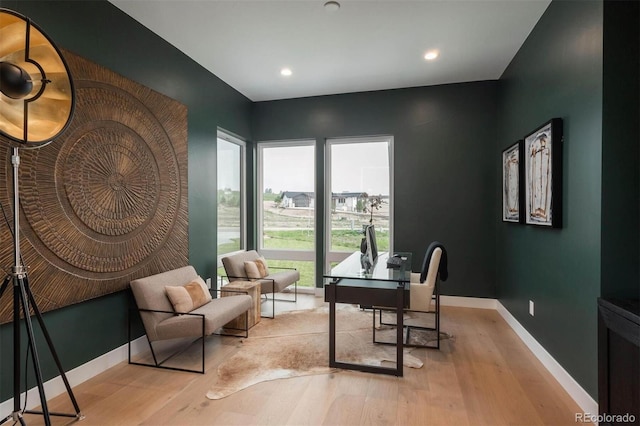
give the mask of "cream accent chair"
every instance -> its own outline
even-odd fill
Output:
[[[440,281],[446,281],[448,277],[448,261],[445,247],[435,240],[427,249],[420,273],[411,273],[410,286],[410,306],[404,312],[420,312],[434,314],[434,327],[405,322],[405,346],[440,349]],[[435,331],[436,337],[433,344],[410,344],[412,330],[430,330]],[[383,311],[392,311],[388,308],[374,307],[374,313],[379,310],[379,320],[381,325],[396,325],[388,322],[383,322]],[[376,341],[374,328],[374,342],[381,343]]]
[[[261,294],[268,298],[267,294],[271,294],[272,308],[272,314],[269,318],[275,318],[275,301],[297,302],[297,283],[300,278],[300,274],[298,270],[294,268],[281,268],[269,266],[269,274],[263,278],[259,279],[253,279],[248,277],[245,269],[245,261],[254,261],[261,257],[257,251],[253,250],[249,250],[227,256],[221,259],[223,265],[225,269],[227,279],[231,282],[238,280],[246,280],[259,281],[261,285]],[[281,292],[290,285],[294,285],[294,299],[275,299],[275,293]],[[278,270],[278,272],[272,272],[272,270]]]
[[[410,305],[409,310],[414,311],[428,312],[437,311],[439,298],[434,298],[434,292],[438,278],[438,273],[440,262],[442,255],[442,248],[435,246],[428,264],[426,276],[422,273],[411,273],[410,288]]]
[[[175,370],[204,373],[205,369],[205,337],[214,334],[239,336],[235,334],[215,333],[226,324],[237,317],[244,314],[248,320],[248,312],[253,303],[250,295],[241,293],[227,297],[213,298],[205,304],[187,313],[179,314],[175,313],[172,305],[166,293],[165,287],[185,285],[200,277],[192,266],[186,266],[177,269],[134,280],[130,283],[140,317],[142,321],[153,359],[154,364],[148,364],[131,361],[131,320],[129,320],[129,363],[139,365]],[[153,346],[154,342],[179,338],[192,338],[188,345],[198,340],[202,339],[202,361],[201,370],[163,366],[165,362],[185,349],[171,354],[163,360],[159,361]],[[238,337],[248,337],[248,329],[245,327],[243,335]]]

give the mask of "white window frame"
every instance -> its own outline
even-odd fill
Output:
[[[308,146],[315,147],[317,141],[310,139],[301,139],[299,140],[273,141],[262,141],[257,143],[257,237],[257,242],[258,250],[265,258],[280,260],[305,261],[311,261],[315,262],[315,240],[317,237],[317,232],[316,219],[317,211],[315,207],[318,202],[314,203],[313,219],[314,239],[314,248],[312,251],[304,250],[288,250],[266,249],[263,247],[264,223],[263,204],[264,206],[264,166],[263,162],[264,158],[263,150],[270,148],[289,147]],[[317,194],[315,193],[316,183],[316,175],[315,171],[316,167],[315,148],[314,150],[313,172],[314,180],[313,184],[314,190],[314,196],[317,200]]]
[[[331,170],[332,163],[331,154],[331,146],[339,144],[373,143],[388,142],[389,172],[389,251],[393,254],[394,226],[394,138],[390,135],[382,135],[378,136],[363,136],[343,138],[332,138],[326,140],[325,149],[325,156],[326,160],[325,165],[325,228],[325,271],[330,271],[332,262],[339,262],[345,259],[352,253],[331,251],[331,209],[332,193]]]
[[[222,129],[218,129],[217,134],[217,139],[221,139],[227,142],[238,145],[240,148],[240,190],[241,194],[240,199],[240,249],[236,251],[217,255],[217,268],[222,267],[221,259],[226,256],[244,251],[247,249],[247,216],[246,207],[247,203],[246,154],[246,142],[238,137]],[[218,179],[217,172],[218,168],[216,163],[216,180]],[[218,231],[218,223],[216,223],[216,236]],[[216,201],[217,199],[217,192],[218,188],[216,188]],[[216,160],[218,157],[216,154]]]

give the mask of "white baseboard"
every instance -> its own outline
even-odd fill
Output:
[[[466,297],[458,296],[452,296],[440,295],[440,304],[444,306],[461,307],[484,309],[496,309],[497,305],[497,300],[489,298]]]
[[[122,362],[128,360],[128,354],[127,343],[84,364],[73,369],[66,373],[67,378],[72,388],[88,380],[114,366]],[[45,394],[48,400],[67,392],[61,376],[58,376],[44,383]],[[22,394],[20,408],[24,408],[25,395],[27,398],[27,404],[26,409],[32,409],[41,405],[37,386]],[[148,348],[145,337],[143,336],[131,342],[131,347],[132,355],[135,355]],[[12,398],[8,400],[0,403],[0,418],[5,418],[13,413],[14,400]]]
[[[585,413],[598,413],[598,404],[518,321],[511,314],[498,300],[494,299],[443,295],[440,302],[444,306],[463,307],[483,309],[495,309],[525,344],[541,362]],[[125,344],[66,373],[69,383],[73,387],[128,359],[127,345]],[[59,376],[48,381],[44,385],[48,400],[67,391],[62,380]],[[28,410],[40,405],[39,393],[37,387],[28,390]],[[135,355],[148,348],[144,336],[132,341],[132,354]],[[13,398],[0,403],[0,418],[4,418],[13,412]],[[317,288],[314,294],[318,297],[322,297],[325,289]],[[23,403],[25,396],[24,392],[21,396],[21,402]]]
[[[482,309],[496,309],[507,323],[544,366],[554,377],[571,397],[580,407],[584,413],[598,413],[598,404],[544,348],[508,311],[497,299],[472,297],[453,296],[441,295],[440,302],[442,306],[460,307]],[[316,296],[324,294],[323,289],[316,289]]]
[[[529,348],[545,367],[556,379],[565,390],[585,413],[598,413],[598,404],[575,380],[547,351],[516,319],[499,301],[496,301],[498,312],[525,344]]]

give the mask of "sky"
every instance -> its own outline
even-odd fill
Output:
[[[331,146],[331,159],[332,163],[331,172],[332,192],[366,192],[370,195],[389,195],[389,165],[388,144],[384,142],[371,143],[337,144]]]
[[[331,172],[332,192],[366,192],[371,195],[389,195],[389,159],[387,142],[362,142],[358,143],[331,143]],[[264,162],[263,187],[275,193],[289,191],[314,192],[315,148],[312,144],[302,146],[284,146],[264,147],[262,154]],[[219,139],[218,144],[218,187],[239,190],[239,146]]]
[[[388,144],[384,142],[370,143],[331,144],[331,170],[332,192],[366,192],[372,195],[389,195],[388,150]],[[314,146],[309,146],[264,148],[263,155],[265,165],[263,179],[265,189],[269,188],[275,193],[286,191],[295,191],[314,192]]]
[[[218,169],[217,175],[218,177],[218,189],[230,189],[235,191],[239,191],[240,181],[240,145],[235,144],[218,138],[217,143]]]
[[[264,189],[270,188],[273,193],[279,193],[283,191],[297,191],[310,192],[314,190],[314,170],[315,166],[314,157],[314,146],[311,145],[307,146],[277,147],[265,147],[262,152],[263,156],[263,185]]]

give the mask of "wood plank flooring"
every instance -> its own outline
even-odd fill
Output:
[[[212,337],[207,345],[207,375],[168,371],[122,363],[74,388],[74,393],[85,416],[78,426],[134,425],[451,425],[575,425],[575,413],[582,411],[494,310],[442,307],[442,330],[453,337],[441,343],[441,350],[416,349],[411,353],[424,361],[422,369],[405,368],[403,378],[348,371],[267,382],[249,388],[221,400],[213,401],[205,397],[218,364],[237,350],[232,337]],[[323,304],[322,299],[300,294],[298,304],[279,303],[279,307],[305,309]],[[73,412],[66,393],[49,401],[50,411]],[[41,416],[25,415],[28,425],[43,424]],[[71,424],[68,418],[52,417],[53,425]]]

